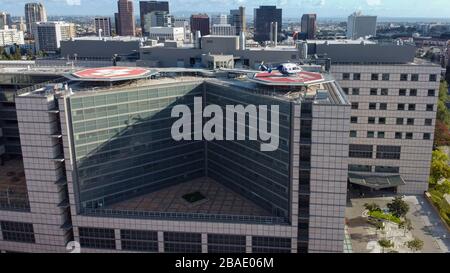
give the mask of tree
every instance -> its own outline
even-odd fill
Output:
[[[406,231],[410,231],[414,229],[413,228],[411,220],[407,218],[405,218],[405,220],[401,222],[400,223],[398,226],[399,228],[404,230],[404,236],[406,235]]]
[[[391,213],[395,216],[401,218],[405,217],[409,210],[409,206],[403,199],[403,197],[395,197],[392,202],[387,204],[387,206],[390,212]]]
[[[393,248],[395,246],[393,242],[389,240],[385,239],[381,239],[383,240],[379,240],[378,243],[382,248],[383,250],[383,254],[385,251],[385,249]]]
[[[365,203],[364,205],[365,209],[371,212],[376,211],[381,211],[381,209],[379,205],[375,203]]]
[[[450,132],[448,127],[443,121],[439,120],[437,120],[436,123],[435,132],[435,136],[434,145],[437,146],[450,146]]]
[[[432,152],[432,156],[431,171],[430,182],[431,184],[435,184],[442,178],[450,178],[450,167],[448,163],[449,159],[448,155],[442,151],[440,150],[436,150]]]
[[[424,245],[424,242],[418,239],[414,239],[414,240],[407,242],[406,245],[408,248],[414,252],[416,252],[422,250]]]

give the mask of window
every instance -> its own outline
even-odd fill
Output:
[[[92,228],[86,228],[80,227],[79,229],[80,239],[80,243],[81,247],[89,248],[102,249],[116,249],[115,240],[115,234],[114,229]]]
[[[348,168],[349,171],[352,172],[370,172],[372,171],[372,167],[367,165],[349,165]]]
[[[435,90],[434,89],[430,89],[429,91],[428,89],[428,96],[430,97],[434,97],[435,95]]]
[[[408,74],[401,74],[400,77],[400,81],[408,81]]]
[[[436,82],[437,80],[437,75],[435,74],[430,74],[429,77],[429,81],[432,82]]]
[[[388,74],[384,73],[386,74],[382,74],[382,80],[385,81],[389,81],[390,79],[390,74]]]
[[[386,124],[386,118],[379,118],[379,124],[384,124],[382,125]]]
[[[367,138],[374,138],[375,136],[375,132],[371,131],[368,131],[367,134]]]
[[[388,96],[388,89],[381,89],[381,95],[384,96]]]
[[[398,110],[402,111],[405,110],[405,104],[398,104]]]
[[[3,240],[6,241],[25,243],[35,243],[35,240],[33,224],[29,223],[14,222],[2,221],[0,227],[1,225],[2,236],[3,234]]]
[[[385,159],[400,160],[401,154],[401,147],[399,146],[378,146],[377,149],[377,159]]]
[[[384,139],[385,137],[385,132],[378,132],[378,138],[380,139]]]
[[[412,74],[411,77],[411,81],[417,82],[418,80],[419,82],[419,75],[417,74]]]
[[[400,89],[399,92],[399,96],[406,96],[406,89]]]
[[[414,125],[415,124],[415,120],[412,118],[408,118],[407,121],[407,125]]]
[[[358,118],[356,117],[351,117],[351,123],[354,124],[358,123]]]
[[[408,109],[410,111],[415,111],[416,109],[416,105],[414,104],[409,104]]]
[[[245,253],[246,249],[246,236],[236,235],[228,235],[208,234],[208,253]]]
[[[426,112],[427,111],[431,112],[434,111],[434,105],[432,104],[427,104],[426,108]]]
[[[350,131],[350,137],[352,138],[356,138],[357,136],[357,131]]]
[[[361,81],[361,74],[360,73],[357,73],[353,74],[353,80],[359,81],[360,79]]]
[[[351,106],[353,110],[357,110],[359,107],[359,103],[352,103],[352,106]]]
[[[417,96],[417,89],[411,89],[410,92],[410,96]]]
[[[259,237],[255,236],[253,237],[252,238],[252,252],[255,253],[290,253],[291,251],[291,238],[266,237]]]
[[[373,96],[377,96],[378,92],[378,90],[376,89],[371,89],[370,91],[370,95]]]
[[[343,88],[343,92],[347,95],[349,95],[349,88]]]
[[[369,103],[369,110],[376,110],[376,103]]]
[[[395,139],[402,139],[403,137],[403,133],[399,132],[396,132],[395,135]]]
[[[404,123],[404,119],[402,118],[397,118],[396,120],[396,124],[399,125],[403,125]]]
[[[378,81],[379,79],[379,74],[372,74],[371,76],[371,80],[374,81]]]
[[[343,80],[350,80],[350,73],[343,73],[343,78],[342,76]]]
[[[413,138],[413,133],[406,133],[405,139],[406,138],[408,140],[412,140]]]
[[[387,103],[380,103],[380,110],[387,110]]]
[[[355,145],[351,144],[350,146],[349,144],[349,157],[354,158],[372,158],[373,154],[373,146],[371,145]]]
[[[197,233],[190,233],[168,232],[164,232],[164,248],[165,252],[172,253],[201,253],[202,251],[201,238],[201,234]]]
[[[352,95],[359,95],[360,91],[360,89],[358,88],[353,88],[352,91]]]
[[[424,125],[427,126],[432,126],[432,119],[425,119]]]
[[[431,134],[429,133],[424,133],[423,138],[425,140],[430,140],[431,138]]]
[[[389,173],[396,174],[400,173],[400,171],[399,167],[382,166],[376,166],[375,168],[375,172],[378,173]]]
[[[376,118],[374,117],[369,117],[368,119],[368,123],[371,124],[375,124],[375,122]]]
[[[158,252],[158,236],[156,231],[149,231],[127,230],[121,230],[121,244],[123,250],[146,252]]]

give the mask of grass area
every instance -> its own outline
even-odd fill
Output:
[[[394,223],[399,224],[402,222],[401,219],[389,213],[385,213],[381,211],[372,211],[368,213],[371,217],[382,220],[386,220]]]
[[[447,203],[444,198],[444,193],[434,188],[430,188],[429,192],[431,196],[431,199],[435,206],[439,209],[440,215],[449,226],[450,226],[450,210]]]

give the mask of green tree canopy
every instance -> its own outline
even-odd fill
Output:
[[[409,205],[404,201],[402,197],[395,197],[392,202],[387,204],[387,206],[390,212],[395,216],[400,218],[405,217],[409,210]]]
[[[431,174],[430,181],[432,184],[436,184],[441,178],[450,178],[450,167],[448,163],[449,159],[448,155],[442,151],[440,150],[436,150],[432,152]]]

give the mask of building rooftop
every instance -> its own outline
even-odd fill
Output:
[[[149,77],[157,72],[145,68],[131,67],[123,67],[115,66],[113,67],[109,67],[95,68],[85,69],[66,75],[69,79],[79,81],[94,81],[98,82],[103,81],[123,81],[127,80],[140,79],[144,78]]]
[[[100,37],[98,36],[87,36],[83,37],[75,37],[70,39],[70,41],[126,41],[141,41],[142,39],[138,37],[128,36],[117,36],[113,37],[105,36]]]
[[[156,212],[161,211],[165,212],[184,213],[217,214],[251,216],[272,216],[271,212],[264,209],[237,193],[231,190],[219,183],[209,178],[202,178],[187,182],[166,188],[138,197],[128,200],[106,207],[106,209],[129,211],[152,211]],[[199,195],[198,201],[191,203],[184,198],[182,198],[191,195]]]

